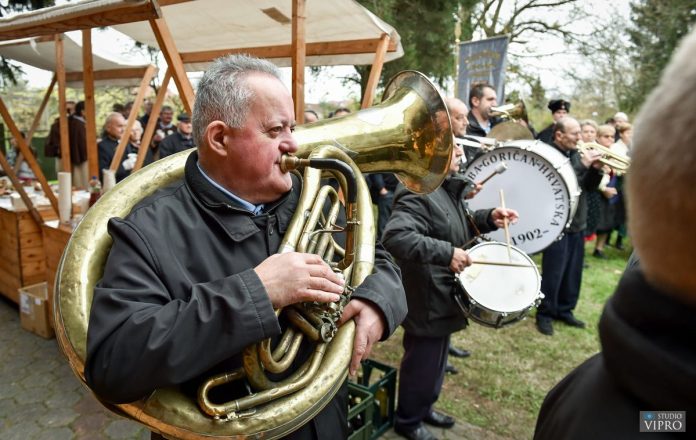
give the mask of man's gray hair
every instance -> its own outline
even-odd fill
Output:
[[[203,76],[198,85],[192,117],[192,128],[194,138],[199,146],[204,145],[203,139],[206,128],[211,122],[219,120],[231,127],[238,128],[245,123],[250,107],[253,92],[244,79],[251,73],[264,73],[282,80],[279,68],[268,61],[250,56],[241,54],[227,56],[215,60]]]

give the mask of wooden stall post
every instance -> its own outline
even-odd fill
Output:
[[[91,29],[84,29],[82,32],[82,49],[83,71],[83,85],[85,106],[84,111],[86,127],[86,146],[88,163],[89,179],[92,176],[99,176],[98,150],[97,146],[96,111],[94,89],[94,75],[92,49]]]
[[[67,115],[65,114],[66,102],[66,79],[64,59],[64,54],[63,37],[61,33],[54,36],[55,41],[56,61],[56,74],[58,86],[59,104],[58,102],[59,114],[61,165],[62,171],[67,172],[72,172],[72,165],[71,161],[69,139]]]
[[[169,68],[172,70],[172,75],[187,113],[191,116],[195,97],[194,92],[185,70],[181,56],[178,51],[168,26],[163,18],[158,18],[149,20],[152,29]]]
[[[46,106],[49,100],[54,86],[56,82],[56,76],[54,75],[51,82],[48,87],[38,110],[35,116],[31,126],[27,134],[26,139],[26,143],[30,146],[34,134],[37,129]],[[17,157],[14,167],[14,172],[18,173],[22,163],[24,162],[24,156],[20,153]]]
[[[151,111],[147,126],[145,128],[141,141],[141,145],[135,166],[131,171],[131,173],[139,170],[142,166],[148,150],[150,149],[150,145],[157,123],[158,119],[166,94],[168,85],[171,78],[171,71],[168,67],[152,108]]]
[[[389,46],[390,38],[388,34],[384,33],[381,37],[378,47],[375,53],[375,58],[372,65],[366,87],[365,94],[362,101],[361,108],[367,108],[371,106],[374,99],[376,88],[382,71],[386,53]]]
[[[122,158],[124,150],[129,142],[130,134],[132,127],[137,116],[137,111],[131,111],[131,112],[127,121],[124,134],[120,140],[111,163],[110,166],[110,170],[115,171],[117,170]],[[147,69],[143,77],[137,94],[133,106],[134,109],[139,109],[141,106],[150,81],[156,72],[156,68],[151,64]]]
[[[49,200],[57,216],[58,214],[58,202],[45,177],[34,155],[29,148],[25,140],[10,115],[1,97],[0,98],[0,113],[2,117],[16,141],[19,148],[25,159],[39,181],[46,196]],[[12,170],[8,163],[8,168],[3,168],[10,172]],[[30,201],[27,207],[31,205]]]
[[[295,107],[295,117],[298,124],[304,123],[304,108],[305,104],[304,97],[304,77],[306,50],[305,33],[306,4],[305,0],[293,0],[292,8],[292,94]]]

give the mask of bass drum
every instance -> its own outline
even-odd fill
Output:
[[[513,140],[478,157],[469,164],[465,172],[466,177],[475,182],[480,182],[494,172],[501,163],[505,163],[507,170],[489,180],[475,197],[468,202],[472,209],[486,209],[500,205],[500,189],[504,190],[505,206],[519,211],[519,221],[509,227],[511,244],[529,254],[540,252],[560,237],[574,215],[577,208],[580,192],[576,176],[569,159],[552,146],[536,140]],[[485,235],[494,241],[506,242],[503,228]]]

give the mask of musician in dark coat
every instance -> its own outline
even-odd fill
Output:
[[[465,327],[468,323],[452,297],[457,281],[454,276],[472,263],[465,249],[471,246],[475,230],[484,233],[502,226],[505,217],[514,222],[517,218],[517,212],[500,208],[476,211],[471,218],[467,213],[467,206],[464,199],[467,181],[458,171],[463,150],[456,146],[450,166],[450,175],[438,189],[427,195],[412,194],[400,185],[396,193],[392,214],[383,235],[384,246],[396,259],[401,270],[408,303],[408,314],[403,324],[405,330],[403,343],[405,351],[400,368],[398,405],[395,423],[396,432],[410,439],[430,439],[434,438],[423,422],[442,427],[452,427],[454,419],[434,409],[443,381],[448,353],[450,334]]]
[[[580,125],[575,119],[568,117],[558,120],[554,126],[554,141],[551,145],[569,159],[577,178],[581,191],[576,211],[570,225],[565,229],[562,237],[545,249],[542,258],[542,274],[541,291],[545,295],[537,311],[536,326],[541,333],[549,336],[553,334],[553,320],[560,320],[573,327],[584,328],[585,324],[574,316],[573,312],[579,298],[584,260],[584,232],[587,221],[587,193],[597,189],[601,181],[603,174],[599,160],[601,154],[593,150],[587,151],[582,157],[577,150],[577,144],[580,138]]]
[[[299,302],[336,302],[345,284],[318,255],[293,252],[277,253],[298,202],[302,180],[280,169],[281,155],[296,152],[298,146],[292,134],[295,124],[293,100],[282,82],[278,68],[266,61],[241,55],[217,59],[199,82],[193,117],[194,134],[199,147],[187,160],[184,177],[140,202],[125,219],[114,218],[108,223],[113,245],[103,275],[95,290],[88,331],[85,376],[90,387],[103,399],[110,402],[129,402],[149,395],[155,388],[177,386],[189,391],[214,372],[231,371],[241,366],[243,349],[248,345],[281,335],[281,323],[273,310]],[[405,317],[406,307],[398,269],[383,248],[377,247],[374,270],[355,291],[344,310],[340,324],[354,318],[356,329],[349,371],[354,374],[377,341],[387,338]],[[344,383],[336,396],[314,419],[291,434],[290,438],[312,439],[347,438],[347,388]]]

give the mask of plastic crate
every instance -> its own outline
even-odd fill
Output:
[[[362,386],[370,392],[373,397],[374,411],[372,420],[374,428],[371,439],[377,439],[394,425],[395,407],[396,375],[396,369],[376,361],[369,359],[362,362],[362,372],[358,376],[358,384]]]
[[[374,402],[372,393],[364,387],[352,382],[348,382],[348,389],[349,400],[348,419],[349,433],[348,440],[371,440],[373,432],[373,416]]]

